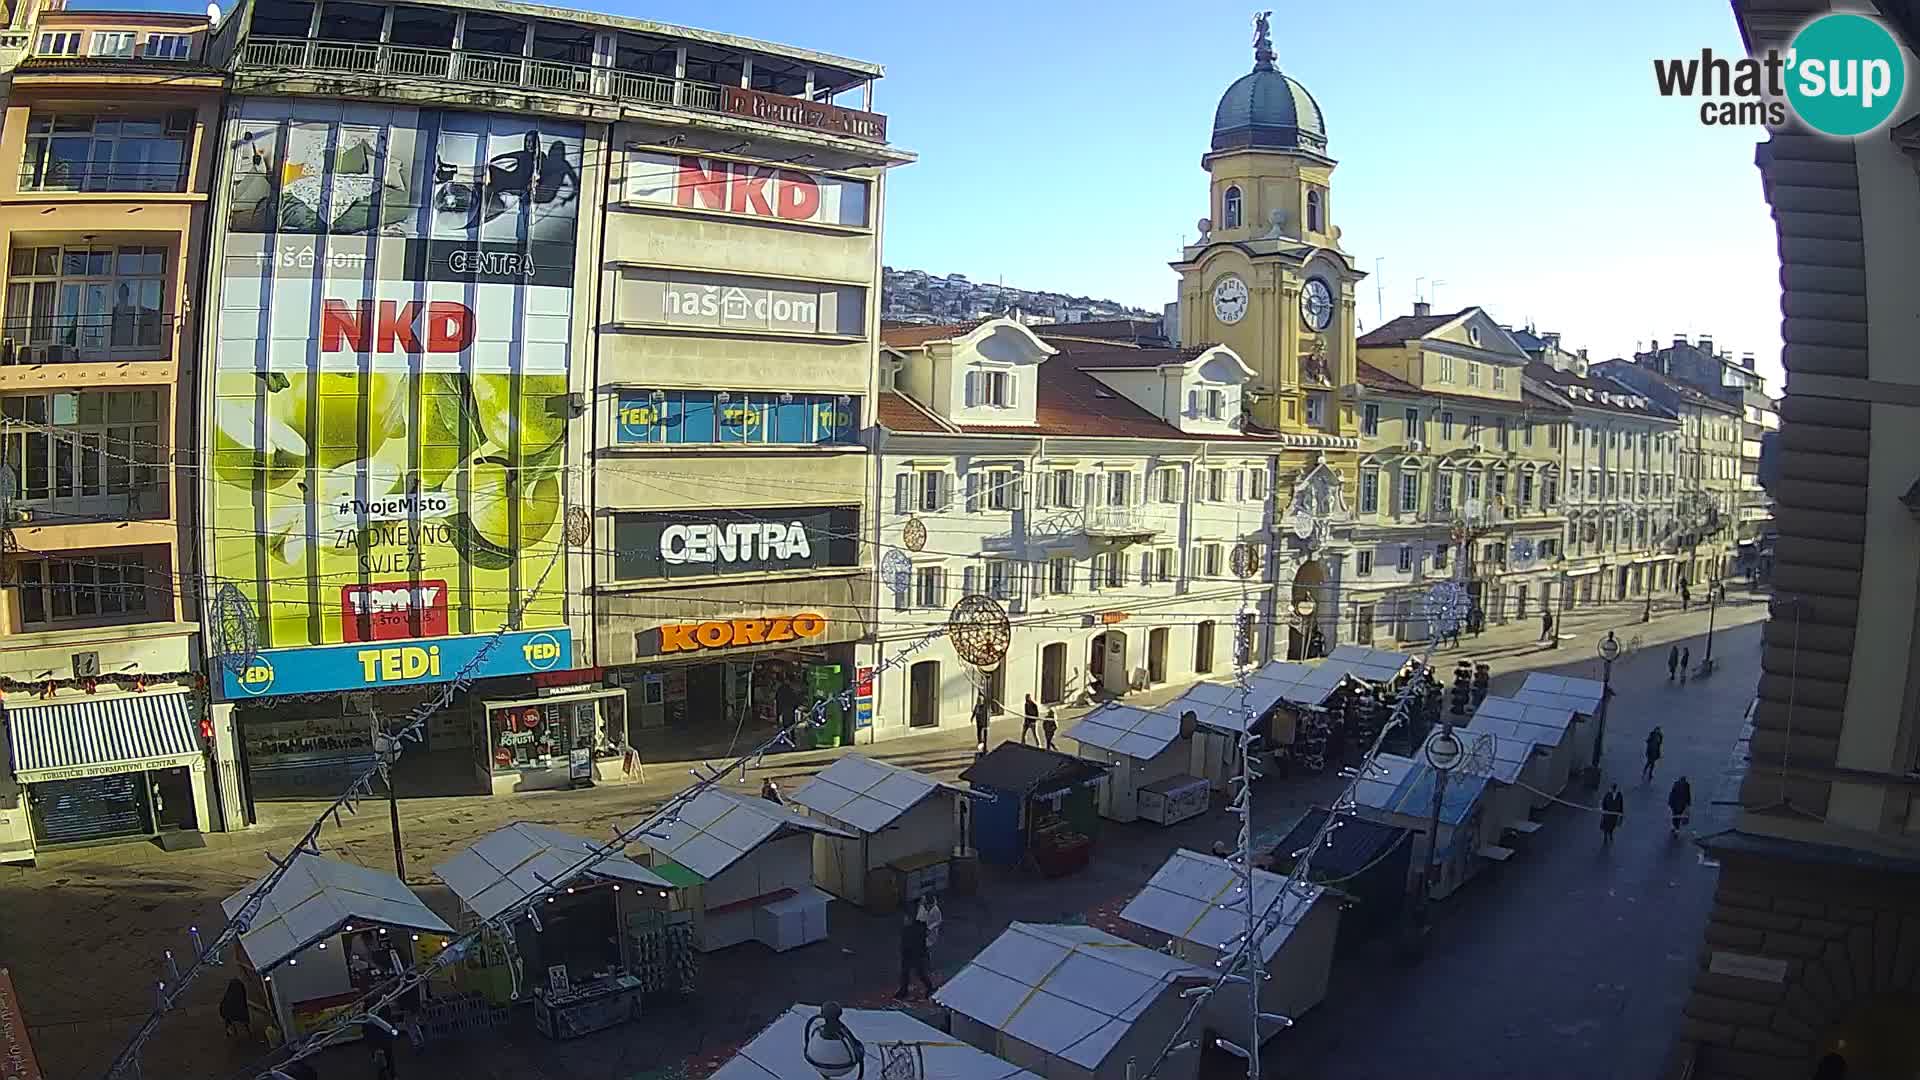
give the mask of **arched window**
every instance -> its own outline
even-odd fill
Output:
[[[1222,227],[1230,229],[1240,227],[1242,222],[1242,197],[1240,189],[1236,186],[1231,186],[1224,192],[1222,215],[1223,223]]]
[[[1308,231],[1315,232],[1324,232],[1322,193],[1317,190],[1309,190],[1307,194],[1307,207],[1306,214]]]

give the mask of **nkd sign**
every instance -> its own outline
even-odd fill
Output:
[[[745,510],[708,509],[673,512],[615,514],[614,522],[615,572],[621,581],[695,577],[858,565],[858,509],[850,508],[812,508]]]
[[[868,185],[863,181],[796,171],[775,166],[683,155],[632,152],[625,159],[624,190],[627,203],[770,219],[787,222],[857,227],[868,226]]]

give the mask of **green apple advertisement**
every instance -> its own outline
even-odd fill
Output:
[[[261,651],[564,627],[566,584],[561,548],[566,507],[582,486],[567,470],[568,370],[582,146],[579,127],[514,117],[282,99],[240,101],[227,131],[228,193],[211,432],[214,573],[251,601]]]

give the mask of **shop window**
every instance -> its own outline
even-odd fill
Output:
[[[860,400],[849,395],[753,391],[663,391],[637,390],[621,392],[618,408],[616,441],[624,446],[640,444],[756,446],[852,445],[856,442]]]
[[[494,773],[510,773],[523,769],[541,769],[567,766],[577,751],[591,755],[599,742],[598,698],[491,704],[487,705],[487,719],[490,729],[491,764]]]
[[[16,563],[23,625],[32,626],[74,621],[113,620],[148,612],[147,568],[144,557],[137,553],[88,553],[84,558],[50,558]]]

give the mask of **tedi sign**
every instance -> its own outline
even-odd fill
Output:
[[[812,549],[805,526],[799,520],[785,523],[706,524],[672,525],[662,530],[660,537],[660,556],[668,564],[783,562],[812,559]]]
[[[1789,108],[1809,128],[1834,137],[1852,137],[1871,132],[1887,122],[1904,95],[1906,70],[1902,48],[1881,23],[1865,16],[1847,13],[1823,15],[1802,27],[1786,52],[1769,49],[1764,55],[1727,60],[1704,48],[1698,57],[1653,60],[1657,88],[1662,97],[1700,98],[1700,121],[1707,126],[1780,126],[1786,124]]]

